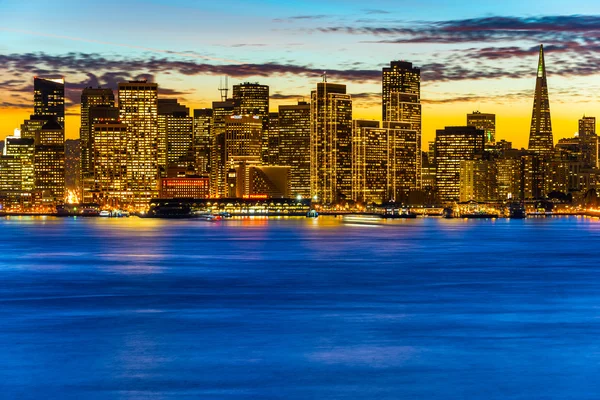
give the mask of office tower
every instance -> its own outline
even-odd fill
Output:
[[[280,164],[279,158],[280,154],[280,145],[279,128],[280,130],[279,121],[279,113],[275,112],[271,112],[268,116],[266,135],[263,130],[262,147],[262,164],[275,166]]]
[[[451,202],[459,199],[460,191],[460,162],[463,160],[472,160],[482,156],[484,149],[484,132],[474,127],[465,126],[467,127],[446,127],[445,129],[436,131],[435,156],[437,165],[436,182],[440,201],[445,202]]]
[[[0,155],[0,205],[2,205],[2,210],[20,204],[20,201],[22,193],[22,165],[19,157],[10,155]]]
[[[262,159],[265,164],[269,164],[269,86],[256,83],[245,82],[245,83],[234,85],[232,98],[235,103],[234,115],[254,115],[262,117],[263,125],[263,129],[261,141],[261,155]]]
[[[35,142],[34,165],[35,190],[40,198],[42,205],[53,206],[64,201],[65,193],[65,162],[64,129],[56,119],[50,119],[42,128],[36,136]]]
[[[311,195],[317,202],[328,205],[351,198],[352,192],[352,169],[351,165],[352,151],[351,147],[352,125],[352,97],[346,93],[346,85],[328,83],[325,78],[323,82],[318,83],[316,90],[311,91]]]
[[[368,204],[374,203],[381,204],[389,200],[388,185],[389,156],[388,135],[388,131],[380,127],[379,121],[353,120],[353,126],[352,161],[352,199],[356,201]]]
[[[594,168],[598,168],[598,148],[599,144],[598,137],[596,134],[596,121],[595,117],[587,117],[585,116],[579,120],[579,125],[578,136],[581,143],[582,161],[588,166]]]
[[[293,197],[301,196],[304,198],[310,198],[310,139],[311,135],[310,124],[310,104],[307,102],[298,102],[298,105],[284,105],[279,107],[279,165],[290,167],[290,190]]]
[[[384,122],[397,122],[410,123],[410,129],[417,132],[417,138],[418,148],[421,149],[422,122],[422,110],[420,100],[420,69],[413,67],[412,63],[401,61],[392,61],[389,67],[382,69],[382,117]],[[415,156],[418,169],[416,189],[420,189],[422,185],[421,176],[422,160],[420,152]]]
[[[115,99],[113,91],[107,88],[88,88],[83,89],[81,96],[81,125],[80,129],[81,161],[81,168],[82,184],[85,180],[89,180],[93,175],[93,168],[92,164],[93,154],[93,144],[91,139],[93,130],[93,119],[90,119],[90,109],[97,107],[102,107],[111,108],[115,111],[115,116],[118,120],[118,112],[115,108]]]
[[[193,118],[190,117],[188,108],[180,104],[174,99],[158,99],[158,154],[159,166],[162,178],[168,176],[168,170],[171,168],[175,170],[180,169],[185,170],[189,168],[195,171],[193,124]]]
[[[353,124],[352,163],[353,178],[352,185],[352,198],[359,202],[380,204],[388,201],[403,203],[408,202],[410,192],[416,190],[418,179],[421,174],[420,167],[421,163],[416,162],[417,155],[422,156],[417,143],[417,132],[412,129],[411,123],[393,122],[384,122],[381,128],[378,121],[368,121],[354,120]]]
[[[15,157],[19,160],[21,175],[21,189],[24,196],[28,196],[30,197],[35,185],[34,168],[34,161],[35,143],[33,138],[23,138],[18,135],[6,137],[5,142],[4,155]]]
[[[522,162],[520,157],[509,157],[505,156],[496,160],[498,197],[499,200],[518,200],[521,196],[521,180],[522,174],[521,170]]]
[[[546,171],[544,157],[539,154],[526,154],[521,157],[521,169],[522,173],[521,184],[522,184],[521,191],[521,198],[529,200],[542,198],[544,195],[544,176]]]
[[[241,164],[261,164],[261,150],[263,127],[262,117],[258,116],[246,116],[235,115],[227,118],[226,122],[225,145],[225,165],[227,177],[226,186],[227,186],[226,197],[237,197],[236,170]]]
[[[48,78],[34,77],[34,115],[46,117],[46,119],[55,118],[64,128],[65,118],[65,109],[64,105],[65,91],[65,82],[64,78]]]
[[[543,45],[540,46],[534,101],[529,141],[529,150],[539,155],[547,156],[552,153],[554,147],[551,121],[549,100],[545,62],[544,58]]]
[[[87,123],[86,128],[87,134],[87,143],[84,147],[82,143],[82,161],[81,181],[82,187],[81,198],[83,203],[93,203],[94,201],[96,184],[94,178],[94,138],[94,128],[96,124],[115,123],[119,123],[119,108],[110,105],[110,100],[105,104],[97,105],[88,107],[87,112]],[[84,155],[88,161],[83,160]]]
[[[475,110],[472,114],[467,114],[467,126],[473,126],[479,129],[484,131],[485,139],[486,149],[493,147],[495,143],[496,123],[496,118],[495,114],[483,113]]]
[[[120,121],[127,125],[129,136],[127,147],[127,188],[133,195],[133,206],[137,209],[146,209],[150,200],[158,195],[158,181],[159,175],[157,146],[158,148],[158,116],[157,112],[158,100],[158,84],[144,81],[132,81],[125,83],[119,83],[118,90]]]
[[[235,115],[227,118],[226,123],[225,148],[226,159],[228,162],[234,157],[255,157],[260,160],[261,151],[262,119],[260,116],[247,116]]]
[[[497,166],[494,161],[486,160],[462,160],[460,163],[460,171],[459,176],[460,184],[460,202],[474,201],[479,202],[494,201],[498,200],[497,171]]]
[[[401,93],[405,94],[416,95],[420,103],[420,69],[413,67],[412,63],[401,61],[392,61],[389,67],[383,68],[382,73],[382,121],[396,121],[394,115],[396,106],[391,104],[394,93]]]
[[[234,114],[235,102],[230,99],[225,101],[213,102],[213,113],[211,127],[211,141],[210,182],[211,198],[227,197],[226,178],[226,166],[225,143],[226,119]]]
[[[67,139],[65,142],[65,183],[66,189],[74,193],[78,193],[81,186],[80,185],[81,149],[80,140],[78,139]],[[79,199],[79,194],[76,195]]]
[[[210,171],[211,136],[211,127],[213,114],[213,110],[209,108],[203,109],[194,109],[193,114],[194,144],[196,163],[196,173],[202,176],[208,175]]]
[[[128,156],[129,132],[126,124],[115,122],[100,122],[93,125],[92,139],[94,143],[94,149],[92,167],[95,186],[91,192],[92,201],[104,206],[108,205],[117,208],[128,208],[132,200],[132,193],[128,191]]]

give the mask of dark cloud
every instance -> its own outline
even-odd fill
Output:
[[[379,43],[468,43],[512,41],[518,40],[556,42],[566,42],[579,41],[583,43],[600,40],[600,16],[590,15],[568,15],[564,16],[510,17],[498,16],[468,19],[426,22],[398,22],[392,25],[376,26],[330,26],[317,28],[314,30],[323,33],[339,33],[356,35],[385,36],[393,38],[372,41]]]

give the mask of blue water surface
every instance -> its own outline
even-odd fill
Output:
[[[219,222],[129,219],[0,218],[0,399],[596,399],[600,398],[600,220],[581,218],[464,221],[428,218],[375,225],[345,225],[341,219],[250,219]]]

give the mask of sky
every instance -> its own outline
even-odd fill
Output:
[[[380,119],[381,68],[393,60],[407,60],[422,69],[423,137],[424,147],[443,126],[466,125],[466,114],[476,110],[497,114],[497,139],[509,140],[518,148],[527,146],[536,73],[539,43],[545,45],[554,139],[573,136],[581,116],[600,116],[600,69],[600,1],[545,1],[541,7],[540,2],[507,0],[501,2],[421,0],[324,1],[256,1],[108,0],[100,2],[0,0],[0,138],[11,134],[32,112],[33,77],[63,75],[66,80],[67,113],[66,130],[68,138],[78,138],[80,89],[91,85],[115,88],[118,82],[143,78],[159,83],[160,97],[177,98],[191,109],[207,107],[220,98],[218,88],[223,77],[228,76],[230,85],[246,81],[270,85],[272,112],[280,106],[308,98],[324,70],[329,82],[344,83],[354,98],[354,119]]]

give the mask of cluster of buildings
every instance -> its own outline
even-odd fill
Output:
[[[191,110],[174,99],[160,98],[157,83],[135,81],[119,83],[116,93],[109,88],[87,88],[82,91],[80,140],[65,141],[64,80],[35,77],[34,82],[34,112],[13,135],[6,138],[0,162],[0,204],[5,208],[36,211],[51,208],[76,197],[78,202],[105,207],[141,211],[155,198],[228,199],[304,198],[325,207],[350,207],[369,204],[398,203],[414,205],[441,204],[459,201],[501,201],[547,197],[554,193],[578,193],[594,189],[600,178],[598,171],[598,144],[593,117],[583,117],[577,138],[563,139],[554,147],[543,52],[541,48],[530,136],[529,150],[516,150],[506,141],[495,141],[495,115],[476,112],[468,115],[466,126],[437,130],[435,142],[429,142],[429,151],[422,152],[420,70],[408,62],[394,61],[382,71],[382,120],[353,120],[353,100],[345,85],[328,82],[326,74],[311,93],[310,101],[280,106],[277,112],[271,112],[269,87],[258,83],[243,83],[233,86],[231,98],[227,88],[221,89],[221,99],[208,108]]]

